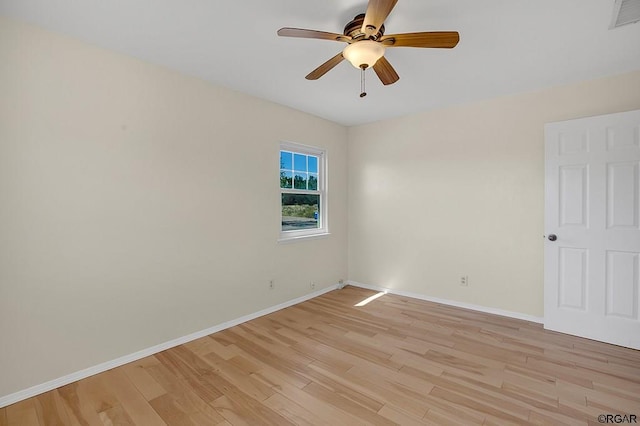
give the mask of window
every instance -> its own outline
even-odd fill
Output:
[[[280,240],[290,240],[305,237],[324,235],[328,234],[325,180],[325,151],[317,148],[291,143],[281,143],[280,148],[281,235]]]

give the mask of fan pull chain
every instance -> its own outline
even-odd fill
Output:
[[[365,78],[365,74],[366,66],[362,66],[361,69],[361,90],[360,97],[362,98],[366,96],[367,96],[367,94],[365,90],[365,85],[366,83]]]

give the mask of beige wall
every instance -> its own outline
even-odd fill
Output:
[[[626,75],[424,113],[352,128],[349,132],[349,277],[353,281],[439,298],[537,316],[543,316],[543,245],[544,123],[640,108],[640,71]],[[460,287],[460,275],[469,275],[470,287]]]
[[[308,294],[310,279],[321,289],[346,278],[346,181],[346,129],[342,126],[222,88],[55,34],[0,18],[0,397],[121,356]],[[279,245],[278,144],[282,139],[328,148],[330,238]],[[276,279],[276,290],[268,290],[268,279]]]

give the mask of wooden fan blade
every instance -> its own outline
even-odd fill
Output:
[[[321,39],[326,40],[337,41],[350,42],[352,38],[342,34],[332,33],[314,30],[294,28],[285,28],[278,29],[277,35],[285,37],[296,37],[300,38]]]
[[[396,4],[398,0],[369,0],[368,6],[361,30],[361,32],[369,36],[377,33]]]
[[[383,55],[376,63],[373,67],[374,70],[384,85],[389,85],[394,83],[398,81],[399,77],[395,70],[385,57]]]
[[[308,74],[305,78],[309,80],[317,80],[345,59],[344,58],[341,52],[335,56],[324,63]]]
[[[430,48],[453,48],[459,43],[459,32],[417,32],[415,33],[408,33],[388,35],[381,37],[379,41],[386,47],[407,47]]]

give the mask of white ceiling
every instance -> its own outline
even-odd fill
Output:
[[[120,52],[253,95],[298,109],[346,125],[354,125],[435,108],[626,72],[640,69],[640,23],[609,30],[614,0],[400,0],[385,24],[387,34],[421,31],[459,31],[462,40],[455,49],[388,49],[386,55],[401,77],[396,84],[384,87],[373,73],[368,73],[367,98],[360,99],[360,72],[344,61],[318,81],[306,81],[305,75],[346,46],[338,42],[277,37],[276,30],[286,26],[341,33],[345,24],[357,14],[366,11],[366,0],[18,0],[0,0],[0,14],[70,35],[93,44]]]

